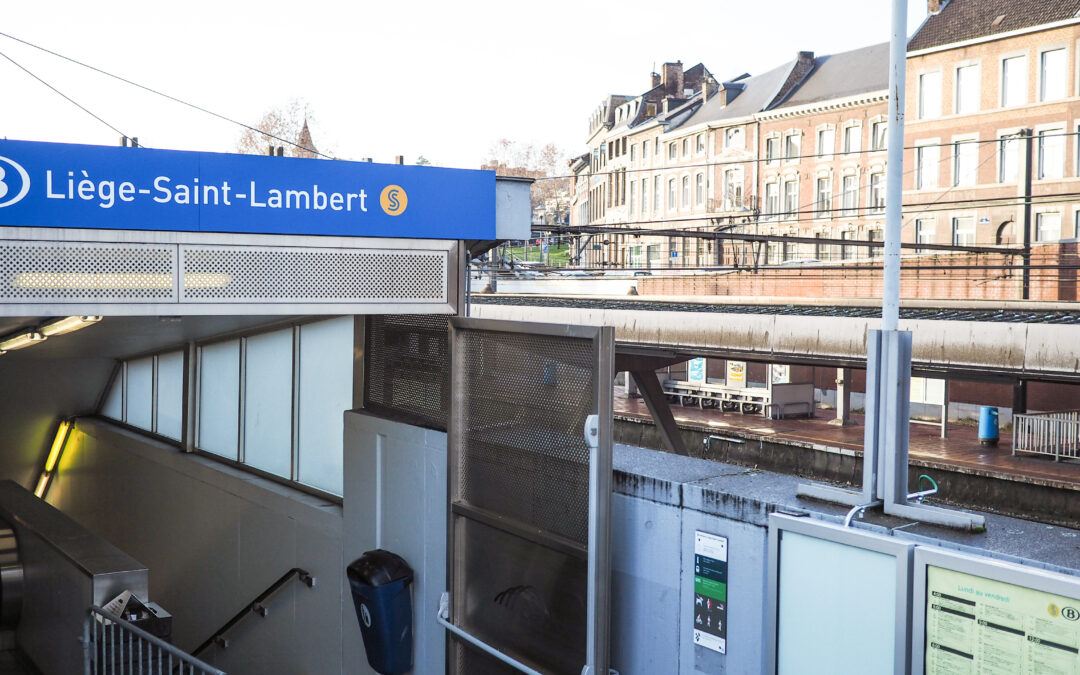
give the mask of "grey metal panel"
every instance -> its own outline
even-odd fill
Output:
[[[0,518],[14,526],[23,562],[25,586],[22,615],[16,633],[19,646],[41,671],[47,673],[81,673],[83,654],[78,639],[82,634],[84,620],[91,604],[103,605],[125,589],[148,601],[148,571],[143,565],[103,539],[93,534],[46,502],[37,498],[13,481],[2,481],[0,485]]]
[[[885,554],[896,558],[896,594],[894,624],[894,675],[903,675],[908,672],[911,638],[911,579],[913,543],[848,527],[844,527],[807,517],[796,517],[774,512],[769,518],[768,565],[766,619],[766,641],[767,673],[777,673],[779,618],[779,577],[782,531],[788,531],[852,547]],[[849,672],[858,672],[859,664],[848,663],[844,667],[855,668]],[[822,601],[827,602],[829,597],[822,591]]]

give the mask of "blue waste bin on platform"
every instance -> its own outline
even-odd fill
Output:
[[[411,592],[414,575],[412,568],[399,556],[388,551],[377,549],[365,553],[347,567],[347,575],[369,663],[374,670],[382,675],[394,675],[411,671],[413,666],[413,625]]]
[[[989,406],[982,406],[980,409],[978,432],[978,437],[981,445],[988,446],[997,446],[999,439],[999,431],[998,408]]]

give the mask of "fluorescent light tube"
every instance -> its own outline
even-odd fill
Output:
[[[65,446],[71,425],[69,421],[65,420],[60,422],[44,467],[45,473],[51,473],[55,468],[62,450]]]
[[[103,318],[100,316],[70,316],[65,318],[59,319],[46,324],[41,327],[40,332],[47,337],[69,333],[80,329],[98,322]]]
[[[30,332],[18,335],[0,341],[0,351],[9,351],[23,348],[45,340],[45,336],[37,332]]]

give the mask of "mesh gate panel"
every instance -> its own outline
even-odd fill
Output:
[[[558,334],[549,327],[542,333],[480,328],[488,322],[453,320],[453,405],[450,440],[452,520],[452,566],[451,593],[453,622],[477,638],[543,672],[578,675],[587,658],[590,449],[583,436],[586,417],[598,413],[600,342],[594,334]],[[458,675],[513,673],[487,654],[454,639],[450,664]]]
[[[175,300],[175,247],[132,244],[102,244],[63,242],[29,242],[11,241],[0,243],[0,302],[52,301],[63,302],[158,302]]]
[[[437,315],[375,315],[367,317],[365,347],[366,371],[365,408],[429,428],[446,430],[449,410],[449,376],[448,317]]]

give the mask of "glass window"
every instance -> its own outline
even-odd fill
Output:
[[[1066,97],[1066,49],[1056,49],[1043,52],[1040,57],[1040,101],[1046,101],[1060,100]]]
[[[705,152],[705,134],[697,134],[696,139],[696,152],[701,153]]]
[[[689,176],[683,176],[681,180],[682,196],[682,207],[687,209],[690,205],[690,199],[691,195],[690,188],[690,180]]]
[[[858,216],[858,177],[854,175],[848,175],[843,177],[842,182],[842,189],[843,211],[841,215],[846,216]]]
[[[917,161],[916,172],[917,189],[932,189],[938,187],[939,161],[939,146],[922,146],[916,148]]]
[[[161,435],[178,441],[182,439],[183,433],[184,387],[184,353],[178,351],[159,355],[157,367],[157,387],[156,432]]]
[[[879,213],[885,210],[885,174],[881,172],[875,172],[870,175],[869,184],[869,205],[871,213]]]
[[[239,372],[240,352],[238,339],[201,346],[200,350],[199,367],[199,440],[198,447],[202,450],[234,460],[238,460],[239,388]]]
[[[862,130],[861,126],[852,126],[846,127],[844,131],[844,153],[857,153],[861,151]]]
[[[772,164],[777,162],[780,156],[780,138],[775,136],[767,139],[766,142],[766,157],[767,163]]]
[[[876,151],[887,149],[887,122],[883,121],[873,122],[871,129],[872,135],[872,149]]]
[[[102,410],[102,414],[107,417],[119,421],[123,421],[123,401],[124,377],[123,364],[121,364],[121,368],[113,382],[105,400]]]
[[[832,193],[831,178],[827,177],[818,177],[816,180],[816,208],[818,217],[827,217],[831,216],[832,202]]]
[[[765,215],[776,215],[779,211],[779,190],[777,182],[773,182],[765,184]]]
[[[956,246],[971,246],[975,244],[975,222],[973,217],[957,217],[952,219],[953,237],[952,245]]]
[[[695,204],[699,206],[703,205],[705,201],[705,188],[704,173],[698,173],[695,178]]]
[[[677,154],[678,150],[676,142],[671,142],[668,146],[668,157],[670,160],[674,160],[677,158]]]
[[[291,447],[292,443],[293,347],[293,329],[285,329],[253,336],[246,339],[245,351],[244,462],[253,467],[284,478],[292,478]]]
[[[634,212],[636,203],[636,182],[631,181],[629,185],[630,190],[629,193],[629,210],[631,214]]]
[[[1047,241],[1057,241],[1061,239],[1061,213],[1038,213],[1036,216],[1036,241],[1042,242]]]
[[[845,260],[853,258],[856,250],[855,247],[847,245],[841,245],[841,258]],[[855,239],[855,233],[849,230],[840,233],[841,240],[851,240]]]
[[[1064,129],[1058,129],[1040,130],[1038,141],[1038,178],[1043,179],[1060,178],[1064,175],[1065,143]]]
[[[1012,107],[1027,104],[1027,56],[1018,56],[1002,60],[1002,107]]]
[[[954,186],[971,186],[977,184],[977,177],[979,145],[972,141],[954,143]]]
[[[835,131],[832,127],[818,130],[817,139],[817,153],[821,159],[830,159],[835,149]]]
[[[685,137],[682,141],[682,156],[685,158],[690,156],[690,139]]]
[[[956,69],[956,89],[955,106],[957,114],[965,114],[977,112],[979,107],[980,86],[979,88],[980,68],[978,64],[960,67]]]
[[[871,242],[879,242],[883,241],[884,237],[883,229],[879,228],[875,228],[868,231],[868,237]],[[883,247],[875,246],[870,248],[870,256],[875,258],[882,257],[884,252]]]
[[[916,239],[916,243],[921,244],[933,244],[935,239],[935,220],[931,218],[926,219],[917,219],[915,225]],[[916,252],[925,252],[922,248]]]
[[[658,211],[661,207],[661,176],[657,176],[653,178],[654,184],[654,188],[653,209]]]
[[[668,182],[668,200],[667,205],[669,210],[677,208],[676,196],[676,180],[672,177]]]
[[[743,208],[743,180],[742,171],[739,167],[733,169],[729,169],[724,172],[724,190],[725,210],[735,210]]]
[[[642,141],[642,158],[643,160],[649,156],[649,141]]]
[[[797,218],[799,209],[798,198],[798,179],[793,179],[784,182],[784,204],[783,206],[786,219],[793,220]]]
[[[940,71],[924,73],[919,76],[919,119],[926,119],[940,117],[941,113],[942,83]]]
[[[353,317],[343,317],[304,325],[300,329],[299,365],[298,438],[298,481],[340,495],[342,491],[343,444],[343,412],[352,408]]]
[[[1014,136],[1007,136],[1003,135],[1000,139],[999,146],[999,182],[1006,183],[1014,183],[1018,181],[1019,153],[1022,141]]]
[[[127,400],[127,423],[133,426],[152,431],[153,399],[153,358],[149,357],[128,362],[127,369],[127,385],[125,389]]]
[[[641,180],[641,207],[640,214],[645,215],[648,210],[648,179],[646,178]]]
[[[637,158],[637,148],[636,144],[630,146],[630,161],[634,162]]]
[[[745,141],[742,127],[730,127],[725,132],[725,144],[727,148],[734,149],[741,149],[745,147]]]
[[[801,152],[800,148],[801,144],[801,135],[797,133],[787,134],[785,138],[785,159],[796,159],[800,158]]]

